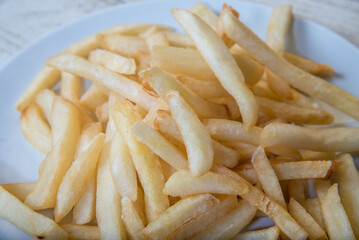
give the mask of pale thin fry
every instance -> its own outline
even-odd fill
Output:
[[[283,123],[269,123],[263,130],[261,134],[261,146],[266,147],[273,146],[279,144],[290,147],[301,149],[305,149],[317,151],[344,152],[355,152],[359,151],[359,128],[355,127],[340,127],[319,129],[315,128],[297,126]]]
[[[74,54],[81,57],[88,57],[86,56],[90,53],[89,52],[100,47],[99,43],[98,43],[96,34],[85,38],[65,49],[64,52]]]
[[[82,81],[79,77],[65,72],[61,72],[61,96],[70,101],[74,103],[78,103],[80,96],[80,91],[82,87],[83,82]]]
[[[155,128],[154,126],[154,122],[157,116],[158,112],[158,110],[162,110],[169,111],[169,108],[167,104],[163,99],[159,98],[156,103],[148,112],[146,116],[145,116],[143,121],[149,125],[150,127]]]
[[[267,157],[263,148],[259,147],[258,147],[256,151],[254,153],[251,161],[253,165],[254,170],[255,170],[259,180],[265,193],[270,196],[281,205],[285,209],[287,209],[286,203],[283,194],[282,190],[277,177]]]
[[[110,118],[106,130],[106,135],[99,161],[98,165],[97,176],[96,209],[96,217],[100,232],[101,239],[126,239],[126,232],[125,227],[121,219],[121,197],[117,191],[111,175],[110,164],[110,153],[111,143],[116,131],[112,118]]]
[[[101,47],[105,49],[119,54],[125,57],[127,57],[132,58],[137,56],[139,52],[148,52],[148,49],[145,43],[144,39],[141,38],[137,36],[121,35],[123,34],[113,33],[101,33],[97,35],[97,38],[99,42]]]
[[[147,110],[149,110],[156,100],[153,96],[149,95],[145,90],[143,90],[141,85],[125,77],[115,73],[99,65],[90,62],[85,59],[69,54],[59,54],[47,60],[47,64],[51,65],[62,70],[62,71],[66,71],[92,81],[107,88],[136,103]]]
[[[237,234],[246,226],[248,225],[255,215],[256,211],[256,207],[251,205],[248,201],[243,199],[238,204],[237,208],[232,211],[221,218],[208,227],[203,231],[192,238],[197,240],[200,239],[231,239]]]
[[[305,187],[306,181],[301,179],[296,179],[288,181],[288,193],[290,198],[292,198],[298,202],[303,206],[305,206]]]
[[[108,96],[101,91],[95,84],[92,84],[86,91],[82,96],[80,100],[80,105],[88,109],[89,111],[94,112],[95,112],[96,108],[104,103],[108,100]]]
[[[244,160],[249,160],[251,159],[253,154],[257,147],[252,145],[239,142],[223,142],[224,145],[230,147],[234,149],[240,154],[241,160],[246,161]]]
[[[70,167],[73,160],[76,149],[76,145],[80,134],[80,114],[76,106],[66,100],[60,98],[56,98],[53,103],[52,120],[52,142],[53,146],[51,151],[46,155],[45,164],[33,191],[26,197],[25,203],[33,209],[43,209],[55,207],[57,191],[63,177]]]
[[[253,55],[257,60],[270,69],[273,73],[289,82],[293,87],[313,97],[318,98],[324,101],[357,119],[359,119],[359,111],[356,110],[359,108],[359,99],[353,95],[337,87],[322,79],[308,73],[300,69],[289,63],[267,46],[264,42],[242,23],[231,13],[227,12],[223,19],[225,31],[230,38],[235,41]]]
[[[320,202],[318,198],[312,198],[310,199],[306,199],[305,202],[305,207],[307,211],[315,220],[321,227],[324,230],[326,230],[324,219],[322,213]]]
[[[255,184],[259,182],[257,175],[254,169],[252,168],[246,168],[238,170],[237,169],[236,173],[247,181],[252,184]]]
[[[27,141],[35,148],[42,153],[46,154],[50,151],[52,147],[51,130],[43,115],[43,113],[39,105],[33,103],[24,108],[21,113],[20,120],[20,127],[23,134]]]
[[[267,31],[267,37],[266,41],[267,43],[272,49],[280,54],[283,54],[285,47],[285,42],[287,34],[288,31],[291,23],[292,17],[292,6],[290,5],[282,5],[276,7],[272,10]]]
[[[26,89],[23,94],[19,97],[15,105],[15,107],[18,111],[22,111],[27,105],[34,101],[37,94],[43,90],[49,88],[53,87],[60,79],[60,71],[52,67],[45,66],[35,77],[30,84]]]
[[[15,197],[19,199],[19,200],[23,202],[28,194],[32,191],[36,183],[12,183],[8,184],[2,184],[1,187],[2,187],[8,192]]]
[[[259,141],[262,130],[261,128],[254,126],[248,131],[245,130],[244,126],[241,122],[223,119],[205,119],[202,121],[207,130],[210,134],[212,138],[222,142],[231,142],[235,141],[237,142],[241,142],[253,145],[259,145]]]
[[[55,99],[56,95],[54,91],[48,89],[44,89],[37,94],[35,100],[36,104],[38,104],[41,108],[44,114],[50,125],[51,125],[51,116],[53,101]]]
[[[190,10],[197,15],[204,21],[215,31],[219,18],[216,13],[215,13],[204,4],[200,2],[198,2],[192,6]]]
[[[319,108],[319,106],[317,102],[311,98],[298,91],[294,89],[292,89],[292,98],[291,100],[287,100],[287,102],[292,103],[299,106],[311,108]],[[275,98],[274,100],[276,100]]]
[[[320,202],[321,203],[322,203],[324,199],[327,194],[328,190],[331,186],[330,181],[328,180],[317,180],[313,182],[314,187],[318,198]]]
[[[168,73],[158,68],[154,67],[141,72],[141,77],[149,82],[151,86],[162,99],[166,101],[166,93],[170,90],[174,90],[178,91],[181,95],[193,109],[197,113],[200,118],[208,118],[212,117],[223,118],[229,117],[225,106],[207,101],[198,96],[182,84],[174,77]]]
[[[245,127],[248,130],[255,125],[258,116],[258,106],[254,98],[253,94],[245,84],[244,77],[242,73],[228,49],[214,31],[204,22],[198,17],[188,11],[180,9],[175,9],[171,11],[175,18],[181,25],[194,42],[198,50],[217,77],[223,86],[235,99],[239,107]]]
[[[183,47],[194,47],[194,45],[192,41],[187,35],[181,33],[166,31],[163,33],[165,34],[170,45],[174,46]]]
[[[276,226],[275,226],[268,228],[259,230],[251,231],[246,232],[238,234],[237,236],[232,239],[233,240],[256,240],[260,239],[273,240],[277,240],[280,232],[278,227]]]
[[[306,239],[307,235],[306,231],[295,221],[283,207],[269,196],[265,194],[258,188],[253,186],[244,179],[234,172],[224,167],[217,167],[214,171],[224,174],[248,186],[249,188],[249,192],[244,194],[239,195],[244,199],[245,199],[252,205],[257,207],[257,209],[269,216],[286,236],[292,239]]]
[[[208,193],[220,194],[237,195],[245,194],[248,190],[248,186],[237,180],[225,175],[216,173],[210,172],[198,177],[193,176],[188,170],[180,170],[175,173],[169,178],[164,187],[163,192],[169,195],[174,196],[187,196],[195,194]]]
[[[100,123],[104,123],[108,122],[109,118],[109,102],[106,102],[101,105],[97,106],[95,113],[97,118]]]
[[[91,51],[88,58],[90,62],[96,63],[101,65],[111,70],[112,71],[122,74],[128,74],[128,75],[137,73],[136,72],[136,64],[135,59],[131,58],[127,58],[109,51],[108,51],[101,49],[98,49]]]
[[[239,17],[239,13],[231,7],[225,3],[224,3],[222,7],[222,9],[220,13],[218,22],[215,30],[218,35],[229,49],[230,48],[236,43],[229,39],[228,37],[225,33],[223,27],[222,21],[223,15],[226,11],[230,11],[237,17]]]
[[[251,89],[256,96],[259,96],[271,99],[273,100],[282,101],[282,99],[269,88],[268,83],[266,80],[266,74],[264,74],[261,80],[257,82],[258,83],[250,87]]]
[[[302,205],[295,200],[295,199],[291,198],[288,206],[289,212],[298,223],[307,231],[308,235],[308,239],[312,240],[319,239],[327,239],[326,233],[325,232],[315,220],[305,209]]]
[[[322,110],[310,108],[296,106],[288,103],[280,102],[269,99],[262,97],[257,96],[256,99],[259,105],[259,112],[271,118],[280,119],[287,122],[292,122],[304,124],[331,124],[334,119],[333,115],[329,113]]]
[[[96,226],[90,226],[71,224],[64,224],[60,226],[68,233],[68,240],[100,240],[100,235],[99,228]]]
[[[94,219],[96,218],[96,182],[97,174],[95,174],[90,180],[87,187],[85,191],[79,200],[74,207],[73,212],[73,223],[76,224],[80,224],[80,225],[88,223]]]
[[[141,186],[140,187],[140,183],[137,188],[137,198],[135,202],[133,202],[134,207],[139,215],[144,225],[148,224],[147,223],[147,220],[145,210],[145,204],[144,193]]]
[[[138,112],[136,112],[132,103],[127,100],[122,100],[116,104],[112,110],[111,116],[112,114],[117,129],[125,140],[129,149],[138,175],[145,194],[145,199],[146,215],[149,222],[154,220],[168,208],[169,204],[167,195],[163,194],[162,190],[164,186],[164,178],[158,157],[146,147],[147,146],[137,141],[131,130],[131,126],[136,122],[142,120]]]
[[[142,121],[138,121],[131,128],[133,133],[137,138],[138,140],[146,145],[155,153],[161,158],[177,170],[183,169],[188,167],[188,162],[184,153],[179,150],[164,137],[158,132]]]
[[[299,68],[307,72],[314,74],[327,73],[331,73],[335,71],[332,67],[325,64],[315,62],[311,60],[288,52],[284,52],[284,58],[289,62]]]
[[[321,204],[324,218],[328,234],[330,239],[345,239],[352,240],[356,239],[352,228],[347,215],[342,204],[338,191],[338,183],[334,183],[329,189]]]
[[[212,139],[212,141],[214,153],[213,159],[215,163],[218,163],[230,168],[235,167],[241,159],[241,156],[239,152],[216,141]]]
[[[145,238],[142,233],[143,229],[145,228],[140,216],[137,212],[130,199],[126,197],[123,197],[121,201],[122,207],[122,213],[121,217],[124,222],[127,232],[130,238],[130,239],[139,240],[144,240]]]
[[[150,28],[155,27],[160,30],[166,31],[170,31],[172,27],[163,25],[155,24],[119,24],[121,25],[116,25],[106,29],[101,32],[104,33],[117,33],[127,35],[137,35],[144,31],[145,31]]]
[[[150,50],[155,46],[169,46],[169,42],[168,42],[166,34],[162,32],[156,31],[154,32],[145,38],[145,42],[148,49]]]
[[[250,57],[245,55],[233,54],[233,56],[237,64],[241,70],[245,79],[245,82],[250,85],[253,85],[257,83],[262,78],[264,71],[265,68],[261,64]]]
[[[345,154],[338,157],[337,159],[342,165],[338,167],[337,171],[337,175],[339,187],[339,191],[342,203],[345,210],[347,214],[352,227],[356,238],[359,238],[359,207],[358,209],[359,203],[359,176],[354,163],[353,159],[350,154]]]
[[[170,91],[166,93],[166,100],[168,104],[171,111],[173,117],[180,131],[186,147],[189,168],[192,174],[196,176],[199,176],[209,171],[212,166],[213,160],[213,144],[211,140],[210,136],[203,125],[198,118],[194,111],[182,97],[175,91]]]
[[[137,178],[135,168],[134,168],[131,156],[125,141],[120,133],[116,133],[113,140],[112,139],[110,154],[110,163],[111,173],[114,183],[119,194],[123,197],[127,197],[132,201],[136,201],[137,197]]]
[[[266,79],[269,87],[280,99],[285,100],[289,100],[293,98],[292,94],[292,90],[288,82],[277,76],[267,69],[266,69],[265,73],[266,75]]]
[[[5,220],[11,223],[28,235],[32,236],[36,239],[68,239],[67,233],[51,219],[40,214],[32,210],[18,199],[9,193],[0,185],[0,217]]]
[[[146,237],[150,239],[165,239],[170,233],[174,231],[182,225],[192,219],[207,211],[215,206],[219,204],[219,200],[211,195],[209,194],[202,194],[200,195],[196,195],[185,198],[182,199],[175,204],[170,207],[160,216],[154,221],[147,225],[143,232]]]
[[[335,158],[335,152],[319,152],[307,150],[308,151],[301,151],[300,154],[301,154],[303,159],[306,160],[334,160]]]
[[[237,200],[236,196],[230,195],[221,199],[219,204],[210,209],[198,216],[194,218],[182,225],[169,235],[166,239],[175,240],[189,239],[196,234],[205,230],[209,225],[213,223],[218,219],[229,213],[237,207]]]
[[[73,162],[71,166],[63,178],[58,190],[57,194],[57,198],[56,205],[54,210],[55,218],[56,222],[59,222],[64,217],[68,214],[73,207],[79,200],[86,189],[91,179],[94,175],[96,170],[97,164],[98,159],[102,149],[103,142],[105,137],[103,133],[98,133],[90,142],[82,143],[87,146],[78,146],[79,152],[76,153],[76,157]]]

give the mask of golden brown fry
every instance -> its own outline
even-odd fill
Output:
[[[52,148],[51,130],[48,124],[44,118],[43,113],[41,109],[37,104],[33,103],[24,108],[21,113],[20,120],[20,124],[21,130],[24,136],[30,144],[43,154],[47,154]]]
[[[343,207],[338,191],[338,184],[336,183],[329,188],[327,193],[322,202],[321,200],[321,205],[326,226],[328,234],[330,239],[350,239],[354,240],[355,238],[353,230],[351,226],[347,215]]]
[[[241,70],[245,79],[245,82],[249,85],[253,85],[257,83],[262,78],[264,71],[265,68],[259,63],[250,57],[245,55],[233,54],[232,54],[238,66]]]
[[[169,106],[172,115],[181,133],[186,148],[188,161],[188,165],[191,172],[194,176],[199,176],[209,171],[212,166],[214,153],[213,150],[213,144],[209,134],[197,116],[194,111],[188,104],[179,94],[177,91],[170,91],[166,93],[166,100]]]
[[[237,17],[239,17],[239,13],[231,7],[225,3],[224,3],[222,7],[221,13],[220,13],[218,22],[215,30],[218,35],[222,40],[228,48],[231,48],[235,43],[230,39],[226,35],[224,31],[222,21],[223,15],[226,11],[230,11]]]
[[[71,240],[100,240],[100,235],[99,228],[96,226],[77,225],[75,224],[64,224],[60,226],[68,233],[68,239]]]
[[[300,153],[303,159],[306,160],[334,160],[335,158],[335,152],[321,152],[306,150],[308,151],[301,151]]]
[[[303,127],[282,123],[269,123],[263,130],[261,134],[261,146],[266,147],[273,146],[279,144],[290,147],[301,149],[307,149],[317,151],[327,151],[334,152],[332,151],[345,152],[357,152],[359,149],[359,128],[355,127],[340,127],[321,129],[307,127]]]
[[[8,184],[2,184],[1,187],[2,187],[8,192],[15,197],[19,199],[19,200],[23,202],[28,194],[32,191],[36,183],[12,183]]]
[[[244,184],[232,178],[225,175],[209,172],[201,176],[197,177],[193,176],[188,170],[180,170],[175,173],[169,178],[164,187],[163,192],[169,195],[174,196],[187,196],[195,194],[208,193],[224,194],[233,195],[240,195],[248,192],[248,187]]]
[[[47,89],[43,89],[45,90],[40,91],[36,96],[35,102],[40,106],[46,118],[50,125],[51,125],[51,115],[53,103],[54,98],[55,100],[56,95],[54,91]]]
[[[330,180],[317,180],[313,182],[314,187],[318,198],[321,203],[322,203],[328,191],[328,190],[331,186]]]
[[[325,64],[315,62],[311,60],[288,52],[284,52],[284,58],[289,62],[299,68],[309,73],[315,74],[326,73],[331,73],[335,71],[332,67]]]
[[[133,204],[129,198],[125,197],[123,197],[121,201],[122,207],[122,213],[121,217],[124,222],[127,232],[130,238],[131,239],[140,240],[144,240],[145,238],[142,232],[144,228],[145,228],[140,216],[137,212]]]
[[[271,49],[257,36],[247,27],[234,16],[231,12],[227,12],[223,19],[224,26],[226,34],[254,56],[257,60],[270,69],[273,73],[289,82],[293,87],[313,97],[318,98],[326,102],[344,112],[357,119],[359,119],[359,111],[356,110],[359,108],[359,99],[355,96],[338,87],[337,87],[322,79],[308,73],[296,67],[289,63]]]
[[[154,221],[147,225],[143,232],[144,235],[149,239],[165,239],[170,233],[174,231],[182,225],[192,219],[202,214],[219,204],[219,200],[209,194],[200,194],[181,199],[180,201],[170,207],[160,216]]]
[[[320,202],[318,198],[312,198],[310,199],[306,199],[305,202],[305,207],[307,211],[315,220],[321,227],[324,230],[326,230],[326,228],[324,220],[322,213]]]
[[[323,240],[327,239],[326,233],[314,219],[305,209],[302,205],[295,200],[295,199],[291,198],[288,206],[289,212],[293,217],[308,233],[308,239],[312,240],[319,239],[323,239]]]
[[[339,191],[342,203],[345,210],[347,214],[352,227],[356,238],[359,238],[359,207],[358,209],[359,203],[359,176],[354,163],[353,159],[350,154],[345,154],[338,157],[337,159],[342,165],[338,167],[337,171],[337,175],[339,187]]]
[[[271,72],[267,69],[266,68],[265,75],[266,73],[266,78],[269,88],[282,100],[289,100],[293,98],[292,90],[288,82],[279,77]]]
[[[52,115],[52,142],[53,146],[51,151],[46,155],[45,164],[34,189],[26,198],[25,203],[33,209],[43,209],[55,207],[57,191],[63,177],[69,169],[74,158],[77,143],[80,133],[80,114],[76,106],[66,100],[60,98],[54,99]]]
[[[82,58],[69,54],[59,54],[47,60],[47,64],[53,66],[62,70],[82,77],[90,80],[113,91],[130,100],[138,104],[142,107],[148,110],[155,104],[156,98],[147,93],[145,90],[143,90],[141,85],[125,77],[115,73],[99,65],[90,62]]]
[[[108,96],[101,91],[95,84],[92,84],[89,89],[87,89],[85,93],[82,96],[80,100],[80,105],[86,108],[91,112],[95,112],[96,108],[104,103],[108,100]]]
[[[245,84],[244,77],[242,73],[228,49],[214,31],[204,22],[200,18],[188,11],[180,9],[175,9],[171,11],[175,18],[181,25],[194,42],[198,50],[209,66],[215,74],[222,85],[235,99],[239,107],[245,127],[248,130],[255,125],[258,116],[258,106],[254,98],[253,94]]]
[[[246,232],[238,234],[237,236],[232,239],[234,240],[256,240],[260,239],[273,240],[277,240],[280,232],[278,227],[276,226],[275,226],[268,228],[259,230],[251,231]]]
[[[96,181],[97,175],[95,174],[90,180],[87,187],[85,191],[79,200],[76,204],[73,209],[73,223],[76,224],[85,224],[96,218]]]
[[[111,114],[113,117],[117,129],[125,140],[130,151],[132,158],[135,167],[145,194],[146,217],[149,221],[153,221],[168,208],[169,204],[167,195],[163,194],[162,190],[164,186],[164,178],[158,157],[146,147],[147,146],[137,141],[131,130],[132,125],[136,122],[142,120],[138,112],[136,112],[132,103],[127,100],[123,100],[115,104]]]
[[[80,96],[80,91],[82,87],[83,82],[80,78],[74,75],[65,72],[61,72],[61,96],[70,101],[76,104],[78,103]]]
[[[45,66],[35,77],[31,83],[26,89],[22,95],[20,96],[15,105],[15,106],[18,111],[22,111],[27,105],[34,101],[37,94],[43,90],[49,88],[53,87],[60,79],[60,71],[52,67]]]
[[[288,181],[288,193],[290,198],[292,198],[298,202],[303,206],[305,205],[305,184],[306,184],[305,180],[301,179],[296,179]]]

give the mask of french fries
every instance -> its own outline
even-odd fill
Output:
[[[253,231],[250,231],[238,234],[233,240],[251,240],[262,239],[273,240],[277,240],[279,236],[279,228],[276,226],[275,226],[265,229]]]
[[[122,207],[122,213],[121,217],[124,222],[127,231],[131,239],[145,239],[145,238],[142,233],[142,232],[144,228],[144,224],[141,218],[136,209],[131,201],[131,200],[126,197],[123,197],[121,201]]]
[[[100,235],[99,230],[97,226],[89,226],[81,225],[69,224],[65,224],[60,226],[67,232],[69,240],[98,240],[100,239]]]
[[[82,87],[83,84],[82,79],[74,75],[65,72],[61,72],[61,96],[70,101],[76,104],[78,103],[80,95],[80,91]]]
[[[94,83],[82,96],[80,100],[80,105],[92,112],[95,112],[96,108],[104,103],[108,100],[108,96],[101,91]]]
[[[1,187],[2,187],[8,192],[15,197],[19,199],[19,200],[23,202],[28,194],[32,191],[35,185],[35,183],[12,183],[10,184],[2,184]]]

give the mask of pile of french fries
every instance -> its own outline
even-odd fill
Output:
[[[265,43],[239,20],[240,15],[225,3],[219,16],[200,2],[189,10],[173,9],[172,14],[187,34],[173,32],[166,25],[138,24],[116,26],[89,37],[47,60],[46,64],[17,102],[16,107],[21,113],[20,124],[25,138],[38,150],[46,155],[39,168],[39,180],[33,183],[2,184],[0,188],[0,217],[10,222],[27,234],[38,239],[276,239],[359,239],[359,176],[350,153],[359,151],[359,127],[330,127],[336,116],[318,107],[317,98],[359,120],[359,99],[316,75],[334,72],[331,67],[284,51],[286,37],[291,25],[292,6],[280,6],[273,9]],[[243,232],[255,219],[266,216],[273,220],[274,226],[270,228]],[[84,80],[93,82],[89,89],[83,90]],[[308,189],[314,186],[317,197],[309,196]],[[59,81],[61,89],[56,92],[53,87]],[[318,129],[313,125],[328,125]]]

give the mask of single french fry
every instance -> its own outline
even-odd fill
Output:
[[[108,100],[108,96],[101,91],[95,84],[92,84],[89,89],[87,89],[85,93],[83,95],[80,100],[80,105],[84,107],[90,111],[91,112],[95,112],[96,108],[104,103]]]
[[[199,176],[209,171],[212,166],[213,160],[213,147],[212,142],[210,136],[203,125],[198,118],[193,110],[184,99],[180,96],[178,92],[174,91],[170,91],[166,93],[166,100],[168,104],[171,111],[173,117],[182,135],[187,152],[188,162],[189,168],[192,174],[196,176]]]
[[[58,190],[57,194],[57,198],[56,205],[54,210],[55,218],[56,222],[59,222],[64,217],[68,214],[73,207],[80,199],[82,195],[86,189],[91,179],[94,175],[96,170],[97,164],[98,159],[102,149],[103,142],[105,137],[103,133],[99,133],[90,141],[83,141],[81,145],[78,146],[79,151],[76,152],[76,156],[71,166],[68,170],[63,178]],[[87,134],[86,129],[85,129],[82,134]],[[81,144],[81,139],[79,143]]]
[[[56,98],[53,103],[52,120],[52,142],[53,146],[51,151],[47,154],[44,167],[35,186],[33,191],[26,197],[25,202],[27,205],[33,209],[43,209],[55,207],[57,191],[63,177],[70,167],[73,160],[76,149],[76,145],[80,134],[80,113],[76,106],[66,100],[60,98]]]
[[[126,197],[123,197],[121,201],[122,207],[122,213],[121,217],[124,222],[126,229],[126,230],[128,234],[131,239],[142,240],[146,239],[145,238],[142,233],[143,229],[145,228],[140,216],[137,212],[130,199]]]
[[[96,182],[97,174],[95,174],[90,180],[86,189],[79,200],[75,205],[73,209],[73,223],[76,224],[80,224],[80,225],[88,223],[94,219],[96,218]]]
[[[207,130],[210,134],[212,138],[222,142],[231,142],[236,141],[245,143],[253,145],[259,145],[259,141],[262,130],[261,128],[254,126],[248,131],[245,130],[244,126],[241,122],[223,119],[205,119],[202,121]]]
[[[151,34],[145,38],[145,43],[147,47],[147,49],[151,50],[154,46],[169,46],[169,42],[168,42],[166,34],[162,32],[156,30]]]
[[[353,127],[340,127],[321,129],[297,126],[283,123],[269,123],[263,130],[260,137],[261,146],[266,147],[273,146],[279,144],[285,146],[301,149],[305,149],[317,151],[344,152],[355,152],[359,150],[359,128]]]
[[[96,217],[100,232],[101,239],[126,239],[126,232],[125,227],[121,219],[121,197],[117,191],[111,175],[110,162],[110,155],[111,143],[114,136],[116,132],[116,128],[112,119],[110,117],[106,130],[106,134],[105,141],[103,145],[103,149],[101,153],[98,165],[97,175],[96,202]]]
[[[326,73],[331,73],[335,71],[332,67],[325,64],[315,62],[311,60],[288,52],[284,52],[284,57],[288,62],[305,71],[309,73],[315,74]]]
[[[325,232],[315,220],[305,209],[302,205],[295,200],[295,199],[291,198],[288,206],[289,212],[293,217],[308,233],[308,239],[312,240],[317,239],[328,239]]]
[[[330,239],[356,239],[352,228],[347,215],[342,204],[338,191],[338,183],[334,183],[329,189],[321,204],[324,218],[328,234]]]
[[[306,184],[305,180],[301,179],[296,179],[288,181],[288,193],[290,198],[292,198],[298,202],[303,206],[305,206],[305,184]]]
[[[20,124],[21,130],[24,136],[29,143],[39,151],[44,154],[47,154],[52,148],[51,130],[43,115],[41,108],[37,104],[33,103],[24,108],[21,113],[20,120]]]
[[[329,188],[331,187],[330,180],[317,180],[313,182],[314,187],[318,198],[320,202],[321,203],[322,203],[327,193]]]
[[[358,207],[359,201],[359,176],[352,158],[350,154],[345,154],[338,157],[337,159],[341,165],[337,170],[337,175],[339,187],[339,191],[342,203],[345,210],[347,214],[352,227],[356,238],[359,238],[359,211]]]
[[[276,226],[274,226],[269,228],[252,231],[250,231],[238,234],[237,236],[232,239],[234,240],[255,240],[260,239],[273,240],[277,240],[280,232],[278,227]]]
[[[44,89],[37,94],[35,100],[36,104],[38,104],[41,108],[45,116],[51,126],[51,116],[53,101],[55,99],[56,95],[54,91],[48,89]]]
[[[286,203],[283,194],[282,190],[275,172],[272,167],[267,157],[263,148],[259,147],[258,147],[256,151],[254,153],[251,161],[253,165],[254,170],[255,170],[259,180],[265,193],[270,196],[276,201],[285,209],[287,209]]]
[[[204,4],[200,2],[198,2],[192,6],[190,10],[197,15],[204,21],[215,31],[219,20],[219,18],[216,13],[215,13]]]
[[[320,202],[318,198],[312,198],[310,199],[306,199],[305,202],[305,207],[307,211],[315,220],[321,227],[324,230],[326,230],[326,228],[324,220],[322,213]]]
[[[96,49],[96,50],[91,51],[88,58],[90,62],[96,63],[101,65],[109,69],[114,72],[116,72],[122,74],[128,74],[128,75],[137,73],[136,72],[136,64],[135,59],[131,58],[127,58],[109,51],[104,50],[100,49]]]
[[[324,80],[308,73],[287,62],[286,60],[271,49],[257,36],[247,27],[234,16],[231,12],[227,12],[223,19],[224,28],[227,35],[233,40],[254,56],[258,61],[264,65],[275,74],[289,82],[293,87],[313,97],[318,98],[324,101],[355,118],[359,120],[359,111],[356,110],[359,108],[359,99],[355,96],[340,88],[335,86]]]
[[[253,94],[245,84],[244,77],[242,73],[228,49],[214,31],[204,22],[200,18],[188,11],[180,9],[173,9],[172,14],[184,29],[194,42],[198,50],[209,66],[215,74],[222,85],[235,99],[239,107],[245,127],[248,130],[255,125],[258,116],[258,107]]]
[[[148,30],[150,28],[154,27],[159,30],[166,31],[170,31],[171,29],[171,27],[163,25],[155,24],[119,24],[121,25],[116,25],[106,29],[101,32],[104,33],[115,33],[127,35],[137,35],[144,31]]]
[[[187,196],[195,194],[208,193],[224,194],[233,195],[240,195],[245,193],[248,191],[248,187],[240,182],[225,175],[211,172],[208,172],[201,176],[197,177],[193,176],[188,170],[180,170],[173,174],[167,181],[163,190],[164,193],[173,196]]]
[[[15,107],[18,111],[22,111],[27,105],[34,101],[37,94],[43,90],[49,88],[53,87],[60,79],[60,71],[52,67],[45,66],[35,77],[31,83],[26,89],[23,94],[19,97],[15,105]]]
[[[32,191],[36,183],[12,183],[8,184],[4,184],[0,185],[2,187],[8,192],[15,197],[19,199],[19,200],[23,202],[28,194]]]
[[[172,144],[164,137],[158,132],[142,121],[138,121],[131,128],[133,133],[137,138],[141,142],[146,145],[155,153],[174,168],[177,170],[183,169],[188,167],[188,163],[185,155]]]
[[[90,51],[91,51],[100,47],[100,44],[98,43],[96,34],[85,38],[77,42],[66,49],[65,48],[64,52],[74,54],[81,57],[87,57]]]
[[[111,144],[110,157],[110,163],[111,173],[114,183],[119,194],[123,197],[127,197],[132,201],[136,201],[137,197],[137,178],[135,168],[134,168],[131,156],[125,141],[120,133],[116,133],[113,139]]]
[[[266,78],[269,88],[282,100],[289,100],[293,98],[292,94],[292,90],[288,82],[287,82],[281,78],[271,72],[267,69],[266,68],[265,75],[266,73]]]
[[[334,160],[335,158],[335,152],[321,152],[306,150],[308,151],[301,151],[300,154],[301,154],[303,159],[306,160]]]
[[[166,93],[170,90],[174,90],[178,91],[181,95],[193,109],[197,113],[200,118],[208,118],[212,117],[223,118],[229,117],[225,106],[207,101],[198,96],[182,84],[174,77],[168,73],[158,68],[151,68],[141,72],[142,78],[148,81],[151,86],[162,99],[166,101]]]
[[[138,104],[147,110],[149,110],[156,100],[153,96],[149,95],[145,90],[143,90],[141,85],[121,75],[115,73],[97,64],[91,63],[85,59],[69,54],[59,54],[47,60],[47,64],[60,69],[60,70],[72,73],[72,74],[77,75],[90,80],[100,85],[105,87]]]
[[[154,220],[168,208],[169,204],[167,195],[163,194],[162,190],[164,186],[164,178],[158,157],[146,147],[147,146],[137,141],[131,130],[132,125],[136,122],[142,120],[138,112],[136,112],[132,103],[127,100],[123,100],[115,104],[111,114],[113,117],[117,129],[125,140],[129,149],[135,167],[145,194],[146,215],[149,222]]]
[[[250,57],[245,55],[236,54],[232,54],[238,66],[241,70],[245,79],[246,83],[251,86],[257,84],[255,83],[259,82],[263,75],[265,68],[259,63]]]
[[[99,42],[101,47],[105,49],[119,54],[125,57],[127,57],[132,58],[137,56],[138,52],[148,52],[147,46],[146,45],[144,39],[141,38],[136,36],[132,36],[115,33],[101,33],[97,35],[97,38]]]
[[[104,123],[108,122],[109,118],[109,102],[106,102],[101,105],[97,106],[95,113],[97,118],[100,123]]]
[[[80,78],[74,75],[65,72],[61,72],[61,96],[70,101],[76,104],[79,100],[80,96],[80,91],[82,87],[83,82]]]
[[[60,226],[67,232],[69,240],[100,240],[100,236],[99,229],[97,226],[90,226],[71,224],[64,224]]]
[[[207,211],[215,206],[219,204],[219,200],[209,194],[202,194],[200,195],[196,195],[185,198],[182,199],[175,204],[170,207],[160,216],[154,221],[150,223],[146,227],[143,231],[143,233],[147,238],[152,239],[165,239],[169,234],[188,221],[194,218]]]
[[[273,100],[262,97],[257,96],[256,99],[259,105],[260,112],[265,115],[271,118],[280,119],[287,122],[293,122],[305,124],[331,124],[334,119],[333,115],[329,113],[322,110],[310,108],[301,107],[286,103],[282,102],[278,102]]]
[[[1,185],[0,187],[0,217],[16,226],[28,235],[32,236],[36,239],[67,239],[67,233],[51,219],[40,214],[32,210],[18,199],[5,190]]]
[[[183,48],[190,47],[194,47],[194,45],[192,41],[187,35],[181,33],[166,31],[162,33],[164,33],[165,34],[170,45],[172,46],[185,47]]]
[[[294,89],[290,89],[292,90],[292,99],[290,100],[286,100],[286,102],[292,103],[299,106],[303,107],[312,108],[316,109],[320,107],[319,106],[318,103],[311,98],[307,96],[306,96],[302,93]]]
[[[239,13],[231,7],[225,3],[224,3],[222,7],[222,9],[220,13],[218,22],[215,30],[218,35],[222,40],[228,48],[231,48],[235,43],[230,39],[226,35],[223,28],[222,20],[223,16],[226,11],[230,11],[237,17],[239,17]]]
[[[207,210],[207,211],[188,221],[182,225],[170,234],[166,239],[174,240],[189,239],[196,234],[205,230],[206,228],[217,220],[235,209],[238,205],[236,196],[228,195],[221,199],[219,204]]]
[[[218,163],[230,168],[235,167],[241,159],[241,154],[237,151],[218,142],[212,139],[212,141],[214,153],[213,159],[215,163]]]
[[[256,211],[256,207],[251,205],[248,201],[243,199],[238,204],[237,208],[232,211],[221,218],[208,227],[203,231],[192,238],[197,240],[200,239],[231,239],[237,234],[246,226],[248,225],[255,215]]]

